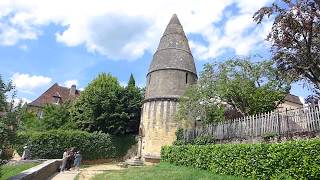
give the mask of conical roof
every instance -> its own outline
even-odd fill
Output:
[[[183,28],[176,14],[174,14],[171,19],[160,41],[158,48],[153,57],[153,59],[149,69],[149,73],[159,70],[170,69],[177,69],[187,71],[192,73],[196,75],[196,70],[194,60],[190,50],[187,38],[183,30]]]

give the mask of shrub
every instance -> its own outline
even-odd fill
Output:
[[[310,140],[290,141],[277,144],[240,144],[206,145],[194,145],[168,146],[162,147],[161,156],[162,161],[172,163],[177,165],[190,166],[211,171],[218,174],[225,174],[244,177],[248,177],[256,179],[277,179],[281,177],[285,177],[293,179],[320,179],[320,139],[314,139]]]
[[[205,135],[201,136],[199,136],[192,140],[191,143],[191,144],[196,145],[200,145],[213,144],[215,143],[215,139],[213,137]]]
[[[272,139],[278,136],[278,133],[272,132],[268,133],[267,133],[262,136],[262,138],[264,142],[268,142]]]
[[[22,155],[23,146],[28,145],[30,149],[32,158],[35,159],[39,158],[48,159],[62,158],[63,153],[65,148],[69,148],[74,147],[78,150],[80,150],[84,159],[87,160],[102,159],[114,157],[115,153],[115,148],[112,143],[110,135],[99,132],[90,133],[82,131],[76,131],[54,130],[42,132],[23,132],[18,134],[16,146],[18,153]]]
[[[199,145],[214,144],[215,142],[215,138],[211,136],[207,135],[202,135],[197,137],[193,139],[188,141],[184,139],[183,131],[184,130],[179,128],[176,132],[176,137],[177,137],[176,141],[173,142],[173,145],[185,145],[190,144],[195,145]]]
[[[112,135],[111,138],[112,143],[115,148],[115,157],[122,157],[126,155],[128,150],[132,147],[131,146],[137,143],[137,141],[134,135],[130,135],[116,136]]]

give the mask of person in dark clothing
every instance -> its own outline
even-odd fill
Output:
[[[72,148],[69,150],[68,157],[66,166],[66,170],[70,170],[71,169],[74,162],[74,158],[75,150],[76,149]]]

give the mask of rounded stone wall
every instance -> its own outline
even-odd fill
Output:
[[[194,74],[187,71],[178,70],[172,69],[167,69],[165,70],[154,71],[154,72],[148,74],[147,79],[147,87],[145,95],[145,99],[161,97],[167,97],[178,98],[183,95],[187,86],[196,82],[197,78]]]
[[[175,132],[177,128],[177,124],[174,117],[176,113],[178,106],[178,102],[174,100],[166,99],[161,100],[149,101],[143,104],[142,115],[140,126],[143,127],[142,148],[142,157],[160,158],[160,154],[161,146],[165,145],[169,145],[176,140]]]

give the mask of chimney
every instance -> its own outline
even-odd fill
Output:
[[[70,97],[75,97],[76,89],[76,85],[72,85],[70,89],[70,94],[69,92]]]

